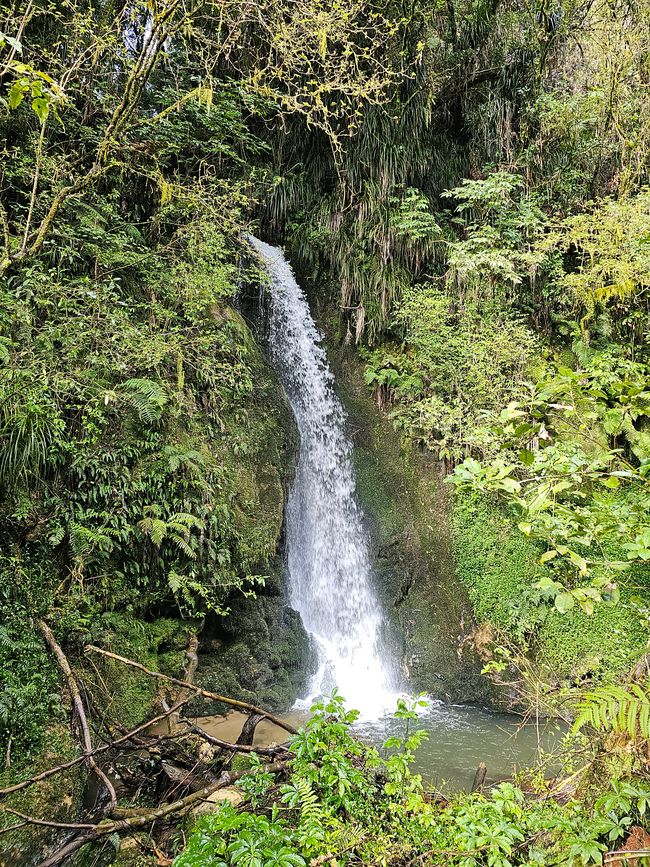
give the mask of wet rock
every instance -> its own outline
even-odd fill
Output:
[[[224,803],[230,803],[234,808],[242,803],[244,799],[243,793],[235,787],[227,787],[214,792],[209,796],[196,807],[193,810],[194,815],[198,816],[214,812],[217,807]]]
[[[199,649],[199,665],[196,677],[197,684],[211,691],[259,704],[271,710],[282,710],[291,706],[304,688],[312,663],[312,646],[299,615],[289,607],[282,596],[259,596],[239,600],[227,617],[213,619],[206,624]],[[190,704],[189,712],[198,715],[223,713],[227,709],[217,703],[197,699]],[[215,651],[214,635],[219,635],[219,648]]]

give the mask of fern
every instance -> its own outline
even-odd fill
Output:
[[[314,854],[319,850],[319,846],[325,839],[325,814],[322,805],[309,780],[295,776],[290,784],[282,787],[282,800],[291,807],[300,809],[300,818],[296,833],[296,837],[304,851],[309,854]]]
[[[145,423],[151,423],[159,420],[168,401],[167,394],[161,384],[145,378],[133,378],[123,383],[123,396],[128,404],[136,413],[141,421]]]
[[[159,548],[166,539],[176,546],[180,552],[190,559],[196,559],[196,553],[190,544],[191,534],[192,529],[202,529],[204,525],[200,519],[190,513],[181,512],[172,514],[167,520],[161,519],[161,508],[157,505],[145,506],[143,519],[137,525],[145,535],[149,536],[153,544]]]
[[[96,552],[103,554],[109,554],[114,546],[111,537],[115,532],[108,528],[102,528],[102,530],[97,530],[85,527],[80,524],[73,522],[70,526],[69,532],[70,546],[73,556],[84,559]]]
[[[601,732],[614,732],[626,734],[630,739],[650,738],[650,697],[646,691],[637,684],[632,684],[628,691],[622,687],[613,685],[603,687],[586,694],[579,707],[579,713],[572,730],[579,731],[587,724]]]

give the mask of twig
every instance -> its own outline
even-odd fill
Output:
[[[639,858],[645,858],[650,856],[650,849],[644,848],[645,849],[629,850],[615,850],[605,853],[603,863],[606,865],[611,865],[618,861],[622,861],[633,860]]]
[[[0,836],[20,829],[25,827],[30,823],[23,821],[4,828],[0,828]]]
[[[244,701],[234,699],[217,694],[180,679],[149,670],[142,664],[119,655],[102,649],[94,645],[87,645],[84,651],[98,653],[106,657],[110,658],[137,669],[151,677],[173,683],[210,699],[230,706],[244,709],[261,715],[291,734],[297,734],[297,729],[286,722],[261,708]]]

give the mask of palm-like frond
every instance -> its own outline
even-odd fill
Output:
[[[650,738],[650,696],[639,684],[631,684],[629,689],[614,685],[604,686],[585,695],[579,707],[579,712],[573,727],[576,732],[588,725],[603,733],[614,732],[626,734],[630,739],[643,738]]]

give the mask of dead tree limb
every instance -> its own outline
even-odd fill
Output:
[[[193,805],[206,800],[217,791],[231,784],[251,772],[247,771],[227,772],[221,775],[217,781],[183,798],[160,807],[143,815],[139,815],[113,821],[103,821],[87,833],[77,837],[40,863],[37,867],[56,867],[70,855],[86,844],[104,836],[117,832],[128,831],[148,825],[172,815],[183,813],[190,809]],[[286,762],[278,761],[260,767],[259,773],[278,773],[286,768]]]
[[[86,754],[57,766],[46,770],[31,778],[0,790],[0,801],[8,795],[26,788],[84,762],[88,759]],[[94,756],[98,754],[117,747],[129,741],[143,731],[166,718],[169,714],[179,710],[188,699],[185,699],[159,715],[147,721],[113,741],[94,748],[91,755]]]
[[[246,710],[250,713],[258,714],[267,719],[291,734],[297,734],[297,729],[281,719],[261,708],[247,702],[226,697],[201,688],[189,682],[150,670],[140,663],[105,650],[93,645],[87,645],[84,651],[98,653],[108,658],[113,659],[141,671],[151,677],[173,683],[178,686],[183,687],[206,698],[234,707]]]
[[[186,658],[186,665],[183,674],[183,679],[186,683],[193,684],[196,671],[198,667],[198,638],[195,634],[190,637],[187,648],[185,652]],[[179,713],[175,712],[168,717],[168,730],[170,735],[174,734],[179,722]],[[183,687],[179,692],[177,696],[177,701],[188,700],[192,693],[187,687]]]
[[[67,658],[56,640],[52,631],[45,621],[41,620],[37,624],[45,640],[55,657],[59,666],[65,677],[72,700],[74,710],[81,730],[82,746],[86,765],[95,775],[108,792],[109,798],[109,803],[106,807],[106,812],[110,812],[117,799],[113,785],[102,769],[96,763],[88,724],[84,706],[78,685]]]
[[[478,766],[475,774],[471,790],[471,793],[482,793],[487,772],[487,768],[485,763],[481,761]]]
[[[263,718],[259,714],[253,713],[248,716],[243,726],[240,734],[236,742],[237,745],[252,745],[254,740],[255,730]]]
[[[28,821],[23,821],[0,829],[0,836],[11,832],[19,830],[29,825]]]
[[[61,829],[82,830],[93,829],[97,826],[93,823],[62,823],[48,820],[44,820],[36,818],[18,811],[11,808],[5,807],[1,811],[21,819],[26,823],[41,826]]]
[[[274,756],[287,751],[287,745],[279,745],[264,747],[248,744],[232,743],[224,741],[211,735],[195,722],[183,717],[181,721],[188,726],[189,731],[197,735],[212,745],[226,751],[245,753],[255,753],[266,756]]]

